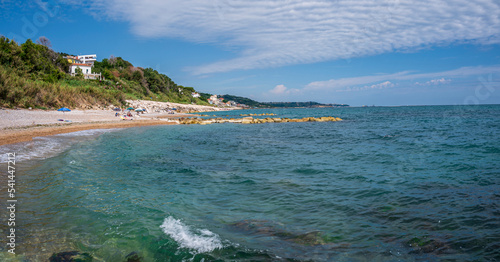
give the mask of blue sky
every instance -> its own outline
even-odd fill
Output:
[[[44,36],[51,39],[53,50],[73,54],[97,54],[99,60],[113,55],[122,57],[139,67],[150,67],[169,76],[178,84],[192,87],[201,92],[246,96],[259,101],[315,101],[325,103],[346,103],[354,106],[369,105],[500,104],[500,2],[496,0],[452,0],[440,1],[370,0],[348,1],[344,0],[312,1],[283,0],[277,1],[205,0],[147,0],[143,1],[121,0],[52,0],[20,1],[1,0],[0,33],[19,42]]]

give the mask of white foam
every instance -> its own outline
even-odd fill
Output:
[[[185,248],[189,249],[194,250],[200,253],[209,252],[214,251],[212,250],[223,248],[221,241],[218,235],[206,229],[197,230],[193,230],[179,220],[169,216],[164,221],[161,227],[163,231],[177,242],[181,248]]]
[[[122,129],[120,128],[115,128],[113,129],[92,129],[79,131],[67,133],[64,133],[55,135],[53,136],[60,137],[67,137],[86,136],[90,136],[99,135],[105,133],[106,133],[113,131]]]
[[[68,148],[73,144],[86,139],[91,136],[95,136],[104,133],[112,131],[112,129],[96,129],[92,130],[87,130],[42,137],[34,137],[32,141],[0,146],[0,164],[8,162],[8,157],[7,153],[16,153],[16,162],[19,161],[19,162],[33,159],[45,159],[56,155],[62,152]]]

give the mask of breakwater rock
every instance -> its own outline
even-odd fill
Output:
[[[255,118],[251,117],[237,118],[214,118],[210,119],[196,118],[181,118],[178,120],[179,124],[197,124],[204,125],[218,123],[232,123],[251,124],[274,123],[299,122],[327,122],[342,121],[342,118],[327,116],[329,117],[308,117],[295,119],[287,118]]]

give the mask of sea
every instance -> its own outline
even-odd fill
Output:
[[[90,255],[94,261],[126,261],[134,256],[142,261],[500,261],[500,105],[458,105],[454,106],[424,106],[333,108],[262,109],[210,112],[210,117],[238,117],[242,114],[258,114],[273,113],[277,117],[299,118],[329,116],[340,117],[344,121],[252,124],[173,125],[104,130],[94,130],[37,138],[28,142],[0,147],[1,192],[0,261],[46,261],[54,253],[76,251]],[[15,166],[15,196],[8,196],[8,165]],[[8,226],[9,213],[6,208],[9,199],[16,199],[15,227]],[[15,255],[9,253],[8,238],[11,228],[15,229]],[[7,153],[15,153],[15,163],[8,164]]]

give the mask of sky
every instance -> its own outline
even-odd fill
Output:
[[[152,68],[167,75],[180,85],[194,87],[197,91],[221,95],[226,94],[248,97],[261,102],[304,101],[346,104],[353,106],[372,105],[382,106],[425,105],[500,104],[500,0],[356,0],[315,0],[307,1],[285,0],[274,1],[212,0],[79,0],[34,0],[22,1],[0,0],[0,34],[22,43],[29,38],[34,41],[43,35],[50,40],[55,51],[77,55],[97,54],[99,61],[112,55],[123,58],[136,66]]]

